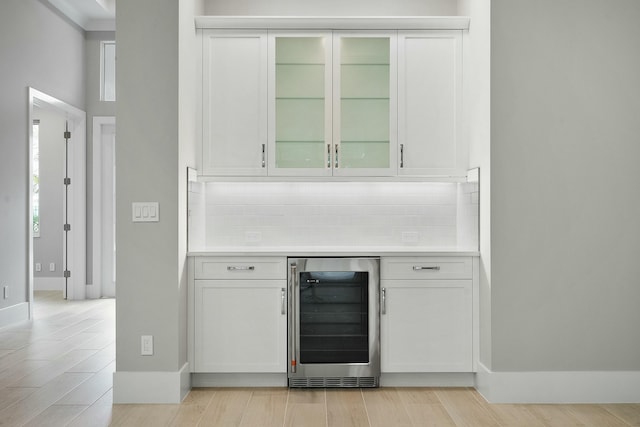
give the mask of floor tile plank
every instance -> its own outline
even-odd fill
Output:
[[[177,427],[194,427],[198,425],[211,401],[215,392],[209,389],[192,389],[180,406],[180,408],[175,418],[171,421],[170,425]]]
[[[386,427],[392,425],[397,427],[404,426],[412,426],[411,421],[402,401],[400,396],[395,388],[381,388],[379,389],[363,389],[362,393],[366,407],[371,426],[375,426]]]
[[[99,372],[94,374],[76,388],[65,395],[55,403],[57,404],[72,405],[91,405],[99,399],[108,391],[112,388],[113,377],[113,373],[115,369],[115,362],[112,363]]]
[[[87,408],[86,406],[68,405],[52,405],[45,410],[25,425],[25,427],[62,427],[66,426],[75,418]]]
[[[251,396],[252,392],[247,389],[224,389],[219,392],[216,390],[209,405],[205,411],[200,422],[200,426],[239,426],[242,419],[243,413]]]
[[[80,373],[64,373],[49,382],[27,397],[12,405],[0,411],[0,425],[5,425],[12,426],[25,424],[32,419],[51,406],[64,395],[87,379],[92,374]]]
[[[326,391],[327,417],[327,423],[329,427],[369,427],[369,421],[362,393],[359,389],[329,389]]]
[[[457,427],[494,427],[499,425],[497,420],[491,414],[483,403],[474,395],[475,391],[469,388],[437,388],[435,392],[438,398],[454,422]]]
[[[244,411],[240,426],[246,427],[281,427],[285,419],[285,412],[287,405],[287,394],[277,393],[259,393],[254,392],[251,397]]]
[[[89,426],[94,427],[106,427],[110,425],[115,415],[118,411],[111,406],[113,406],[112,391],[110,390],[101,397],[101,398],[86,409],[69,423],[69,427],[85,427]]]

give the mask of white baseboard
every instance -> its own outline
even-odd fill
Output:
[[[480,363],[476,379],[476,388],[488,402],[495,403],[640,403],[640,371],[574,371],[526,372],[492,372]]]
[[[380,377],[380,385],[384,387],[473,387],[475,383],[475,373],[382,373]]]
[[[19,322],[29,320],[29,302],[23,302],[4,308],[0,309],[0,328]]]
[[[65,278],[61,277],[34,277],[33,286],[34,291],[64,291],[65,285]]]
[[[129,403],[134,404],[153,403],[162,404],[176,404],[181,402],[186,396],[191,388],[190,376],[188,362],[179,371],[173,372],[150,372],[128,371],[116,371],[113,375],[113,403],[121,404],[125,404]]]
[[[288,385],[287,374],[269,373],[259,374],[261,373],[192,373],[191,383],[193,387],[285,387]]]

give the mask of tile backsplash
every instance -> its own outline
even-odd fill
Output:
[[[325,246],[342,247],[365,246],[413,246],[456,249],[474,239],[461,238],[460,233],[469,231],[469,220],[461,227],[459,215],[472,215],[472,207],[459,208],[461,184],[425,182],[209,182],[193,184],[190,191],[190,251],[231,247]],[[472,198],[464,196],[465,203]]]

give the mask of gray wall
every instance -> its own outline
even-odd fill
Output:
[[[116,96],[118,107],[116,115],[118,146],[116,152],[116,232],[117,250],[116,363],[117,371],[176,371],[181,367],[182,351],[179,347],[182,331],[180,327],[179,258],[178,189],[179,182],[178,61],[178,0],[142,0],[133,2],[125,0],[117,2],[116,23],[117,75]],[[155,223],[131,223],[131,203],[135,201],[159,201],[160,222]],[[154,356],[140,356],[140,335],[154,335]]]
[[[33,117],[40,120],[39,129],[39,143],[40,155],[39,162],[40,182],[39,201],[40,223],[40,237],[34,238],[33,245],[33,263],[42,263],[42,271],[38,272],[34,269],[34,277],[63,277],[63,256],[64,192],[63,178],[65,177],[65,149],[63,135],[65,128],[65,118],[62,114],[42,108],[34,108]],[[55,271],[49,271],[49,266],[51,262],[55,263]]]
[[[492,365],[493,371],[640,370],[640,326],[638,262],[640,255],[640,202],[638,181],[640,88],[640,3],[636,0],[492,0],[491,21],[491,215]]]
[[[27,87],[31,86],[83,110],[85,101],[84,84],[84,33],[37,0],[3,0],[0,4],[0,91],[0,162],[0,240],[0,285],[10,286],[10,299],[0,299],[0,308],[11,306],[27,300],[28,262],[27,246],[28,238],[28,186],[30,182],[28,175],[28,114]]]

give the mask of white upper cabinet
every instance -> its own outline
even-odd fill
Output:
[[[462,30],[270,30],[239,29],[203,29],[202,145],[200,168],[202,176],[357,176],[362,177],[401,176],[464,177],[468,166],[468,149],[460,131],[462,120]]]
[[[269,176],[390,176],[396,174],[396,32],[355,32],[286,32],[270,33],[269,40]]]
[[[203,175],[234,176],[263,176],[267,174],[266,160],[267,151],[267,32],[263,31],[204,30],[203,35],[202,148],[201,169]]]
[[[399,175],[428,176],[464,176],[468,167],[468,147],[461,134],[462,98],[462,32],[458,30],[444,31],[400,31],[398,35],[398,127]]]

